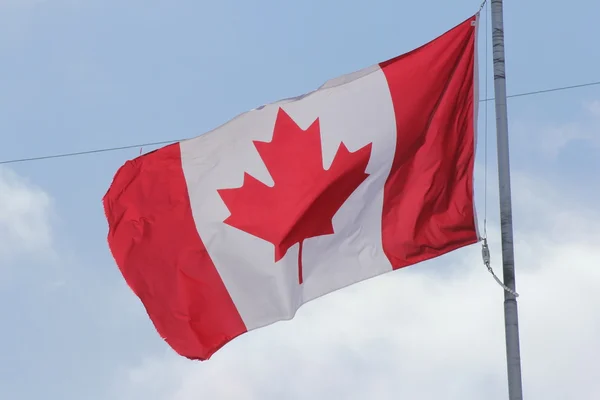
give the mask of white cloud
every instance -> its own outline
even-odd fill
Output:
[[[227,345],[206,363],[190,362],[170,352],[150,357],[119,376],[115,397],[121,399],[191,400],[202,399],[391,399],[506,399],[506,382],[502,292],[481,264],[480,247],[474,246],[424,265],[408,268],[337,292],[304,306],[293,321],[280,323],[246,334]],[[571,207],[551,185],[514,173],[515,238],[523,371],[525,398],[593,400],[600,395],[597,361],[600,357],[600,267],[600,218],[591,210]],[[497,226],[489,228],[493,260],[499,274],[500,254]],[[435,269],[454,272],[442,276]]]
[[[599,100],[595,100],[588,103],[586,103],[585,107],[588,111],[591,114],[596,118],[600,118],[600,102]]]
[[[48,194],[8,168],[0,167],[0,258],[6,261],[16,256],[45,254],[52,248],[52,235],[50,221],[52,213],[51,200]]]
[[[600,137],[597,132],[600,132],[600,101],[584,102],[581,107],[581,114],[577,120],[557,124],[551,121],[541,125],[539,121],[520,121],[514,124],[511,135],[515,137],[520,145],[527,146],[537,151],[540,150],[547,156],[553,158],[557,156],[564,147],[574,141],[583,140],[591,145],[600,146]]]

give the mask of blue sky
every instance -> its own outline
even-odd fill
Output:
[[[156,334],[137,299],[126,287],[108,251],[101,199],[119,165],[140,153],[138,148],[108,153],[0,166],[0,397],[13,400],[32,399],[273,399],[390,398],[506,399],[502,293],[481,264],[477,245],[443,258],[369,281],[304,306],[293,322],[279,323],[234,341],[205,364],[179,359]],[[314,0],[287,2],[270,0],[209,2],[152,0],[0,0],[0,160],[190,137],[202,133],[253,107],[312,90],[328,79],[385,60],[427,42],[477,11],[480,3],[466,0],[415,2],[373,0],[369,2]],[[600,391],[596,377],[600,330],[599,217],[600,128],[600,86],[509,100],[518,282],[520,301],[525,398],[564,399],[596,399]],[[550,2],[535,1],[505,4],[508,93],[516,93],[600,80],[600,54],[595,50],[599,29],[600,2]],[[499,264],[493,103],[488,104],[488,210],[493,262]],[[484,109],[481,105],[476,194],[479,214],[483,216]],[[485,14],[480,29],[481,96],[485,86]],[[492,74],[488,75],[489,97],[493,97]]]

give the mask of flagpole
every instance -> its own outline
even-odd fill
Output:
[[[514,293],[516,289],[515,280],[511,194],[509,152],[506,84],[503,17],[503,0],[491,0],[492,34],[495,100],[499,188],[501,231],[503,274],[504,284],[514,292],[504,290],[504,307],[508,386],[509,400],[522,400],[522,386],[518,318],[517,301]]]

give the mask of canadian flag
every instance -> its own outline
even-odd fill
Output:
[[[254,109],[201,136],[173,144],[125,163],[119,170],[103,200],[109,227],[108,244],[125,280],[141,300],[161,337],[179,354],[189,358],[205,360],[232,339],[248,331],[291,318],[302,304],[338,289],[387,272],[427,260],[479,241],[473,198],[474,145],[477,103],[476,35],[477,14],[422,47],[388,61],[326,82],[319,90]]]

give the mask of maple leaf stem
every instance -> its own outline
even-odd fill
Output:
[[[298,261],[298,268],[299,280],[299,284],[302,284],[303,282],[303,278],[302,259],[303,241],[301,241],[299,242]]]

